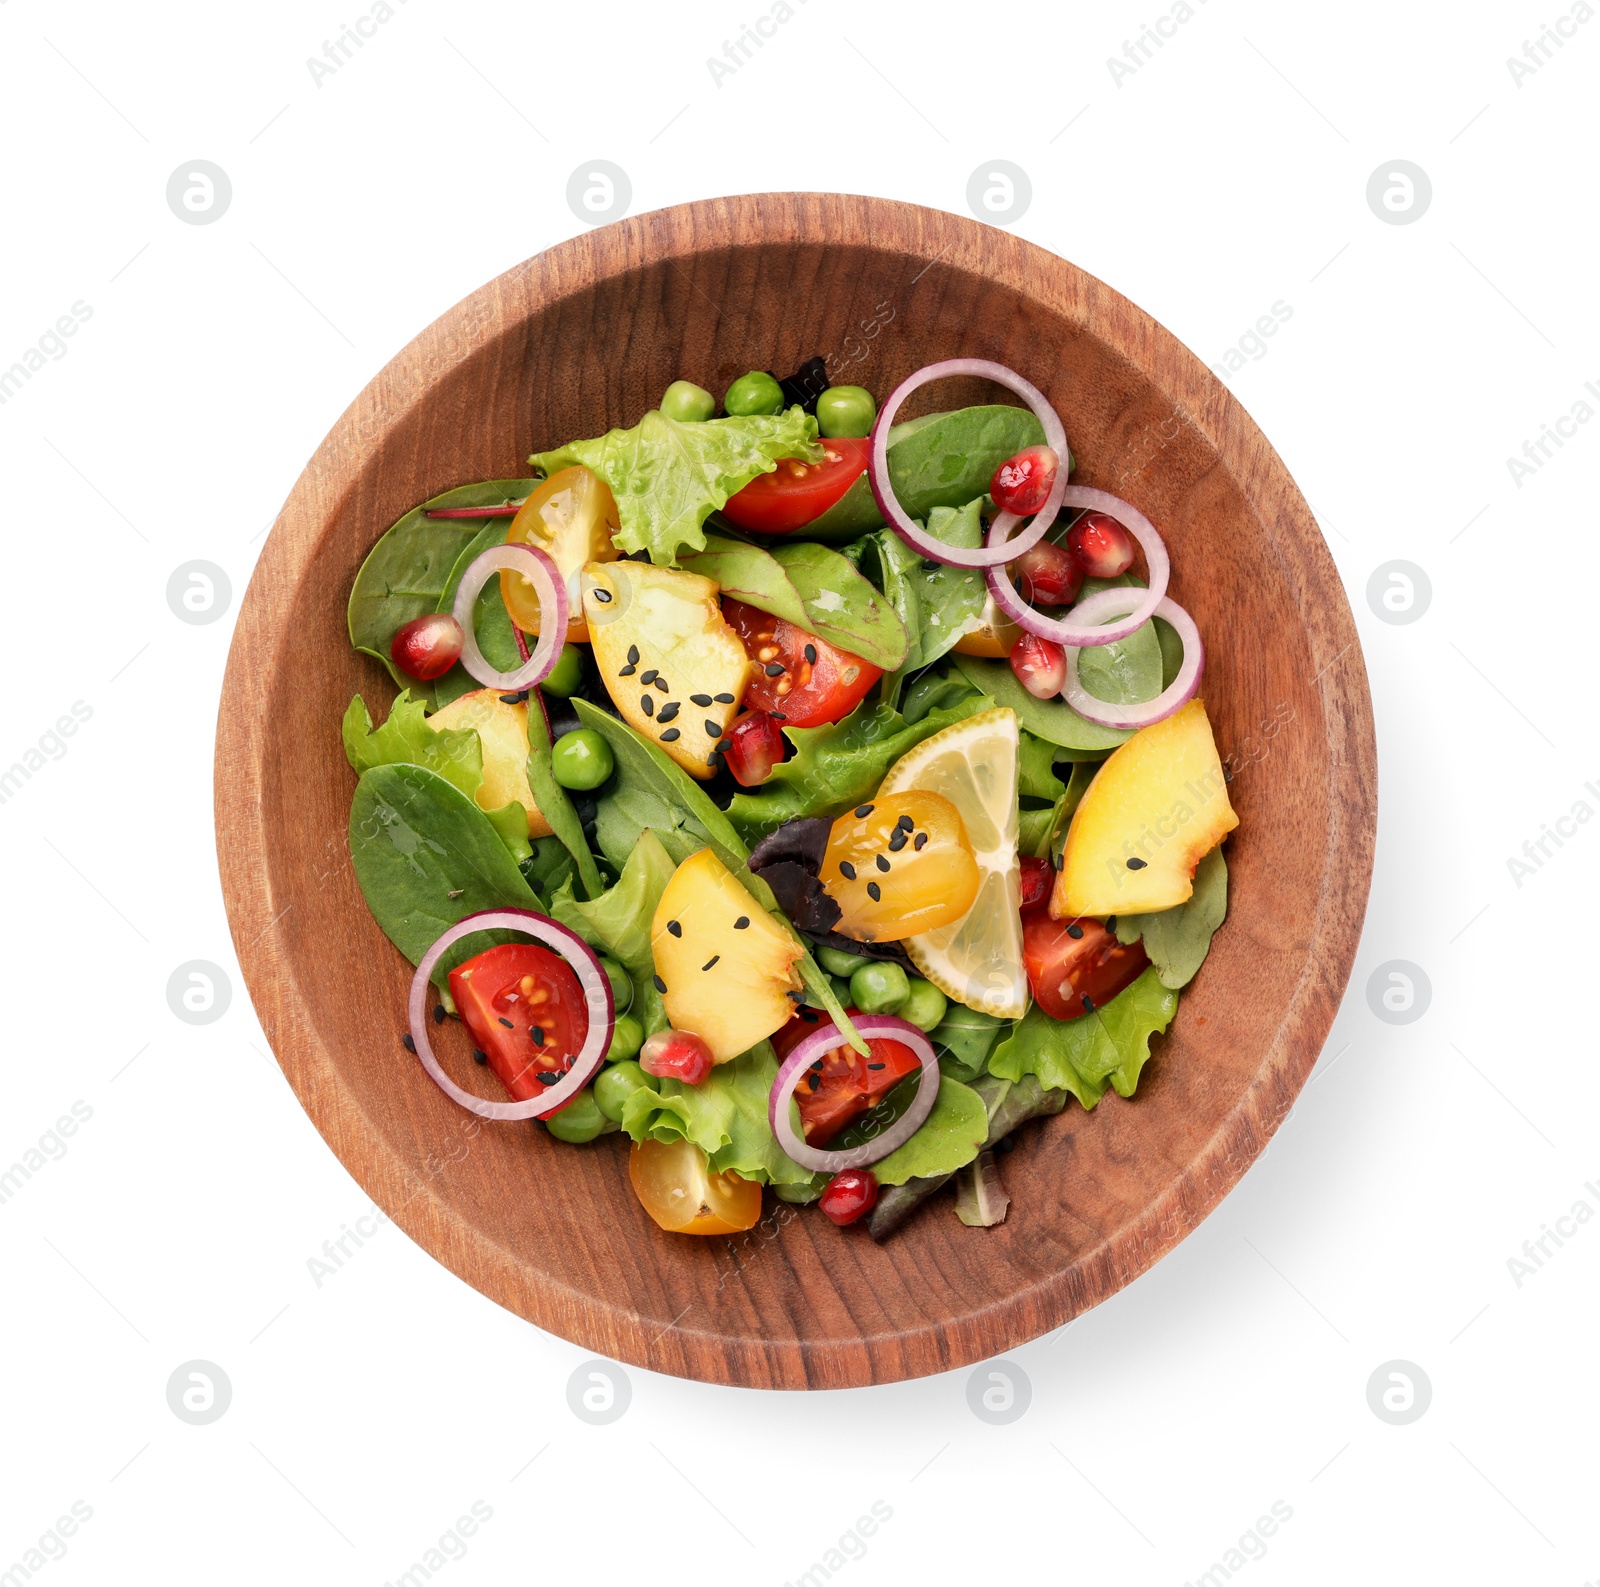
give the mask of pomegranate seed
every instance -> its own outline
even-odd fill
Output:
[[[824,1190],[819,1202],[821,1209],[836,1225],[843,1226],[850,1224],[872,1209],[878,1199],[879,1185],[874,1174],[869,1169],[848,1169],[834,1175]]]
[[[751,710],[739,716],[728,731],[729,748],[724,752],[728,767],[738,782],[745,787],[755,787],[766,781],[773,767],[783,759],[784,743],[778,724],[767,711]]]
[[[1045,541],[1034,546],[1021,557],[1015,565],[1023,598],[1033,605],[1065,605],[1076,598],[1084,577],[1083,569],[1069,551],[1061,545]]]
[[[1050,447],[1041,445],[1027,448],[999,465],[991,478],[990,494],[996,505],[1003,510],[1023,516],[1038,512],[1049,495],[1059,468],[1059,457]]]
[[[1066,676],[1064,651],[1060,645],[1035,635],[1025,633],[1017,642],[1010,653],[1010,662],[1013,672],[1029,693],[1038,698],[1047,699],[1059,694],[1065,683]]]
[[[715,1063],[708,1043],[693,1033],[668,1029],[655,1033],[644,1042],[637,1060],[645,1072],[659,1078],[671,1078],[690,1085],[698,1085],[706,1079]]]
[[[1054,870],[1049,859],[1041,857],[1023,857],[1020,862],[1021,874],[1020,878],[1021,888],[1020,909],[1026,910],[1047,902],[1054,883]]]
[[[1073,525],[1068,534],[1066,544],[1087,575],[1096,578],[1115,578],[1126,572],[1133,562],[1134,550],[1132,538],[1123,527],[1107,514],[1092,512],[1086,514]]]
[[[443,676],[459,658],[463,644],[462,630],[454,617],[447,613],[425,614],[405,624],[396,633],[391,645],[391,656],[396,666],[408,676],[424,682]]]

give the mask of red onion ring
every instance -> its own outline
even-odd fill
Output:
[[[1166,719],[1196,695],[1204,664],[1204,647],[1197,627],[1187,612],[1165,596],[1157,602],[1152,615],[1161,617],[1173,626],[1183,642],[1184,660],[1172,684],[1150,702],[1116,705],[1098,699],[1082,688],[1077,667],[1078,646],[1065,645],[1066,681],[1061,695],[1079,715],[1100,725],[1121,729],[1138,729]],[[1107,614],[1135,602],[1142,608],[1144,592],[1135,587],[1105,589],[1082,599],[1073,612],[1086,618]]]
[[[959,357],[929,365],[909,376],[895,389],[880,412],[872,430],[868,472],[870,489],[886,523],[921,556],[951,566],[981,570],[1014,559],[1041,540],[1055,519],[1064,498],[1070,455],[1062,422],[1040,391],[1008,367],[987,360]],[[1047,443],[1061,460],[1048,498],[1017,541],[1000,550],[992,531],[989,548],[962,549],[950,546],[916,525],[896,500],[889,481],[887,461],[888,431],[905,396],[932,380],[959,375],[981,376],[1009,389],[1024,399],[1043,427]],[[1003,539],[1020,520],[1014,514],[1002,513],[995,526],[1009,519]]]
[[[416,968],[408,1000],[409,1027],[416,1054],[428,1074],[447,1096],[477,1116],[498,1121],[548,1117],[573,1098],[586,1084],[603,1062],[612,1040],[615,1018],[611,984],[593,951],[577,935],[553,919],[533,911],[511,908],[481,911],[463,918],[433,942]],[[490,1102],[460,1088],[443,1072],[430,1046],[428,1012],[430,975],[445,951],[462,937],[490,929],[509,929],[528,934],[560,954],[573,968],[585,993],[588,1029],[585,1041],[564,1078],[537,1097],[509,1103]]]
[[[565,584],[553,559],[541,549],[525,544],[504,544],[486,549],[466,569],[456,593],[452,612],[464,633],[460,663],[480,683],[504,692],[519,692],[541,683],[554,669],[564,643],[568,625],[569,607]],[[503,571],[519,574],[531,580],[541,605],[540,635],[532,656],[514,672],[499,672],[490,666],[479,647],[473,626],[476,601],[492,574]]]
[[[1061,496],[1064,505],[1107,513],[1125,527],[1143,549],[1149,574],[1149,588],[1137,592],[1141,598],[1123,620],[1100,627],[1089,626],[1080,616],[1086,603],[1096,597],[1086,597],[1061,620],[1045,617],[1024,601],[1015,589],[1004,564],[1022,553],[1008,542],[1010,528],[1018,521],[1014,515],[1003,513],[996,518],[987,541],[991,548],[1005,547],[1009,554],[986,570],[986,583],[997,607],[1025,631],[1065,646],[1086,647],[1103,645],[1126,638],[1154,614],[1165,595],[1170,575],[1170,562],[1164,543],[1150,521],[1129,503],[1105,491],[1083,486],[1068,486]],[[1032,544],[1028,532],[1015,545]]]
[[[848,1043],[831,1019],[813,1029],[792,1048],[781,1064],[769,1096],[769,1122],[778,1143],[791,1159],[812,1171],[830,1174],[879,1162],[911,1137],[925,1121],[937,1100],[941,1073],[934,1049],[924,1033],[909,1022],[895,1017],[854,1015],[853,1022],[863,1038],[890,1038],[910,1047],[922,1065],[921,1082],[909,1109],[880,1137],[844,1151],[827,1151],[811,1147],[796,1133],[790,1119],[790,1101],[811,1064],[828,1051]]]

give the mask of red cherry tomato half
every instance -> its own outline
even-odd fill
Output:
[[[1044,504],[1049,495],[1059,469],[1059,456],[1048,446],[1038,445],[1025,449],[999,465],[992,476],[989,493],[996,505],[1003,510],[1024,516],[1036,513]]]
[[[784,754],[784,742],[778,725],[767,711],[755,710],[746,712],[736,719],[727,732],[730,747],[723,753],[728,769],[742,786],[755,788],[766,781],[775,765],[782,761]]]
[[[671,1078],[690,1085],[699,1085],[708,1077],[715,1063],[709,1045],[700,1037],[692,1033],[668,1029],[655,1033],[646,1040],[641,1049],[638,1061],[645,1072],[659,1078]]]
[[[724,618],[734,627],[755,667],[742,702],[747,708],[768,712],[779,722],[791,727],[809,727],[835,722],[848,715],[882,674],[880,669],[793,624],[735,600],[724,599]]]
[[[1125,573],[1132,564],[1134,556],[1133,539],[1117,521],[1104,513],[1090,512],[1074,523],[1068,533],[1066,545],[1087,575],[1096,578],[1113,578]]]
[[[459,658],[463,644],[462,630],[454,617],[447,613],[433,613],[419,617],[405,624],[397,631],[391,644],[391,656],[396,666],[408,676],[423,681],[433,680],[448,671]]]
[[[1142,941],[1125,946],[1097,919],[1054,920],[1043,910],[1032,910],[1023,920],[1023,958],[1033,996],[1045,1013],[1056,1020],[1073,1020],[1101,1007],[1139,976],[1149,963]]]
[[[794,1098],[801,1116],[804,1138],[809,1145],[823,1147],[856,1118],[881,1100],[895,1085],[919,1068],[920,1061],[910,1047],[891,1038],[869,1038],[870,1056],[864,1058],[847,1044],[825,1052],[795,1089]],[[771,1038],[780,1059],[826,1015],[809,1020],[805,1016],[818,1011],[807,1009],[795,1016]]]
[[[1054,642],[1026,632],[1017,642],[1010,653],[1010,664],[1015,675],[1029,693],[1040,699],[1047,699],[1060,694],[1066,679],[1064,648]]]
[[[1020,884],[1021,888],[1020,909],[1024,911],[1047,902],[1054,883],[1054,869],[1049,859],[1041,857],[1023,857],[1020,862]]]
[[[878,1198],[879,1186],[875,1176],[868,1168],[843,1170],[833,1177],[825,1188],[819,1201],[821,1209],[836,1225],[845,1226],[854,1222],[872,1209]]]
[[[806,526],[832,507],[867,468],[870,438],[828,438],[822,441],[826,456],[821,463],[809,464],[792,459],[780,460],[773,472],[762,474],[729,499],[721,510],[727,519],[742,528],[758,533],[787,534]]]
[[[450,993],[477,1047],[513,1100],[526,1100],[558,1081],[582,1047],[589,1031],[585,997],[575,972],[556,952],[532,943],[510,943],[488,949],[461,964],[449,974]]]
[[[1044,541],[1031,548],[1015,564],[1020,592],[1025,600],[1036,606],[1066,605],[1075,599],[1082,585],[1084,572],[1074,557],[1062,546],[1049,541]]]

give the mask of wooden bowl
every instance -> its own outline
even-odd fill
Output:
[[[685,205],[615,224],[550,249],[485,286],[418,337],[361,394],[317,451],[275,524],[240,610],[219,717],[215,789],[220,869],[237,955],[267,1037],[310,1117],[358,1182],[419,1244],[486,1295],[543,1327],[612,1358],[702,1380],[765,1387],[844,1387],[935,1373],[994,1355],[1057,1326],[1126,1285],[1197,1225],[1261,1151],[1313,1067],[1349,977],[1369,888],[1376,809],[1374,729],[1361,653],[1340,579],[1306,505],[1279,459],[1228,391],[1158,323],[1083,271],[1016,237],[945,213],[860,196],[771,194]],[[370,919],[349,867],[345,829],[354,780],[340,748],[339,719],[353,692],[385,711],[393,692],[380,668],[347,645],[344,608],[353,575],[376,537],[418,500],[472,480],[522,475],[528,452],[632,422],[679,376],[718,392],[751,367],[786,372],[820,351],[835,383],[864,384],[881,397],[918,366],[959,354],[1002,361],[1038,384],[1064,418],[1083,481],[1129,497],[1161,527],[1174,554],[1173,596],[1194,615],[1209,645],[1203,694],[1232,772],[1231,914],[1134,1097],[1024,1128],[1004,1166],[1012,1212],[992,1231],[967,1229],[938,1203],[884,1245],[783,1204],[737,1241],[665,1236],[646,1218],[629,1188],[623,1137],[574,1150],[527,1126],[481,1125],[444,1097],[399,1045],[411,968]],[[942,408],[988,394],[977,384],[927,393]]]

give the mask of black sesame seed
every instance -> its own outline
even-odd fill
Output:
[[[869,1062],[867,1066],[868,1070],[882,1070],[887,1066],[881,1062]]]
[[[489,1061],[486,1053],[479,1049],[473,1048],[473,1057],[475,1062],[480,1065],[486,1065]]]
[[[804,1003],[805,994],[802,991],[790,990],[786,994],[787,997],[797,1003]]]
[[[929,834],[926,832],[921,832],[916,835],[913,845],[914,850],[920,852],[929,840]]]
[[[627,661],[632,665],[636,665],[640,659],[640,651],[636,645],[630,645],[627,655]]]
[[[902,814],[898,819],[896,823],[896,828],[909,834],[914,827],[914,822],[910,816],[906,814]]]
[[[945,565],[933,559],[923,559],[922,564],[922,570],[932,572],[937,571]]]
[[[642,685],[648,685],[654,682],[659,675],[659,670],[652,668],[643,673],[640,677],[640,681]]]
[[[814,645],[808,643],[804,648],[804,655],[807,662],[814,665],[817,660],[817,651]]]
[[[619,670],[619,677],[626,677],[634,675],[637,669],[635,665],[629,664]]]
[[[867,891],[870,897],[875,901],[881,901],[881,890],[877,881],[869,881],[867,885]]]
[[[712,702],[711,696],[701,693],[697,693],[690,696],[691,702],[698,707],[703,709],[708,707]]]
[[[433,1013],[433,1018],[436,1023],[443,1023],[446,1017],[445,1007],[441,1004],[435,1006]]]
[[[670,701],[662,706],[657,716],[658,722],[664,723],[672,721],[678,713],[680,708],[680,701]]]
[[[654,712],[654,700],[652,695],[645,694],[640,696],[640,710],[647,716],[653,716]]]
[[[907,840],[907,834],[903,831],[897,829],[890,837],[888,844],[889,852],[898,852],[906,846]]]
[[[810,1090],[815,1091],[819,1088],[821,1080],[820,1074],[812,1073],[808,1073],[807,1078],[807,1083]]]
[[[1116,929],[1117,920],[1117,916],[1113,915],[1108,917],[1105,923],[1105,927],[1107,931],[1114,934]]]
[[[873,804],[867,803],[857,807],[854,811],[854,816],[858,819],[864,819],[871,814],[874,808]]]
[[[401,1038],[403,1044],[408,1051],[415,1054],[416,1050],[416,1045],[412,1036],[408,1033],[404,1033]]]
[[[519,694],[513,693],[508,694],[501,694],[499,697],[501,703],[514,704],[522,703],[522,698]]]
[[[596,601],[602,603],[610,603],[612,599],[612,595],[609,591],[597,588],[591,591]]]
[[[875,862],[877,869],[881,872],[886,873],[890,871],[891,865],[888,859],[882,854],[875,855]]]
[[[715,754],[725,752],[731,748],[732,739],[724,737],[719,740],[715,747],[713,758]]]
[[[666,679],[658,675],[654,681],[654,687],[665,693],[669,691],[669,685]]]
[[[1128,869],[1136,871],[1146,868],[1148,862],[1141,858],[1134,857],[1127,859],[1126,864]]]
[[[734,930],[743,930],[748,928],[750,924],[750,917],[742,915],[734,922]]]
[[[848,861],[841,861],[839,866],[841,874],[848,880],[855,880],[857,875],[854,865]]]
[[[1092,998],[1086,994],[1081,999],[1085,1012],[1094,1012],[1094,1004]]]
[[[503,1026],[509,1029],[514,1029],[513,1021],[502,1016],[498,1018],[498,1022]]]
[[[734,703],[735,697],[732,693],[722,692],[713,697],[717,703]]]
[[[559,1083],[561,1075],[551,1071],[539,1071],[536,1077],[540,1083],[547,1086]]]
[[[541,1046],[545,1045],[545,1035],[542,1027],[536,1026],[529,1027],[529,1033],[531,1038],[536,1045]]]
[[[1083,928],[1077,924],[1072,924],[1067,927],[1067,932],[1068,936],[1074,939],[1080,939],[1084,936]]]
[[[660,735],[661,742],[674,742],[678,740],[681,735],[680,729],[672,727]]]
[[[659,974],[655,974],[652,978],[654,986],[659,993],[664,994],[667,992],[666,984]]]
[[[703,720],[703,728],[708,737],[717,738],[722,731],[721,724],[715,722],[708,718]]]
[[[681,923],[675,919],[668,922],[667,929],[671,935],[677,938],[681,938],[683,933]]]
[[[718,748],[714,748],[707,758],[706,764],[711,767],[716,768],[718,761],[720,752]]]
[[[785,670],[782,664],[774,662],[765,666],[765,675],[771,678],[775,678],[782,675]]]
[[[702,973],[708,971],[718,963],[720,958],[720,954],[716,954],[702,966]]]
[[[783,722],[787,720],[786,714],[774,711],[768,713],[776,721]]]
[[[824,1059],[818,1058],[808,1067],[812,1071],[821,1071],[824,1065]]]

